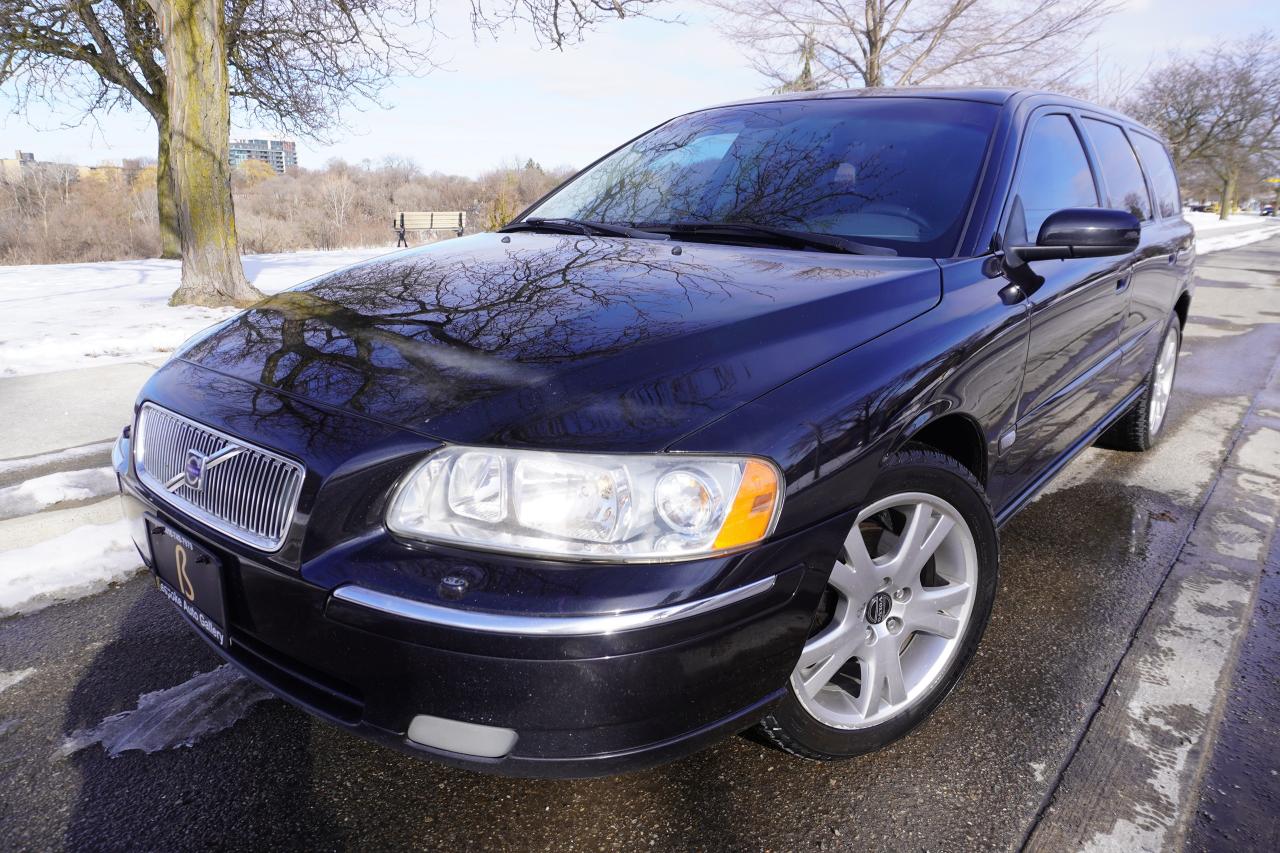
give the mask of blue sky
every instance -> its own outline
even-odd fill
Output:
[[[747,65],[737,48],[718,33],[708,10],[692,2],[672,2],[662,14],[681,18],[680,25],[633,19],[607,24],[563,52],[537,48],[523,32],[506,33],[496,42],[487,35],[472,39],[463,3],[440,15],[439,55],[447,68],[396,81],[382,96],[387,108],[370,105],[346,115],[346,128],[333,131],[331,145],[301,141],[299,158],[303,166],[319,166],[333,156],[356,161],[407,155],[429,170],[473,175],[501,164],[531,157],[546,165],[582,165],[626,139],[672,115],[698,107],[755,95],[767,86]],[[1211,17],[1206,19],[1204,0],[1125,0],[1123,10],[1108,20],[1094,47],[1108,68],[1142,69],[1171,50],[1196,51],[1218,40],[1240,38],[1266,26],[1280,29],[1276,0],[1213,0]],[[153,126],[142,110],[122,111],[71,129],[61,126],[75,119],[74,113],[39,107],[17,113],[12,102],[0,93],[0,156],[11,156],[14,149],[33,151],[39,159],[92,164],[107,160],[154,154]]]

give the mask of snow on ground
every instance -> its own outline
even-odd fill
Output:
[[[232,314],[235,310],[167,306],[167,301],[180,282],[180,261],[152,259],[128,261],[55,265],[0,266],[0,376],[32,374],[119,362],[162,358],[194,333]],[[247,256],[242,260],[248,279],[264,293],[275,293],[322,274],[391,251],[386,247]]]
[[[0,693],[16,685],[37,671],[33,668],[26,668],[21,670],[0,672]]]
[[[1218,213],[1204,212],[1184,211],[1184,218],[1195,227],[1198,234],[1202,234],[1207,232],[1244,226],[1265,226],[1269,220],[1256,214],[1242,213],[1231,214],[1227,220],[1222,220]],[[1280,225],[1280,221],[1272,219],[1270,223]]]
[[[116,440],[105,441],[28,457],[0,460],[0,480],[8,478],[29,476],[29,472],[33,472],[43,469],[80,463],[98,458],[109,452]]]
[[[30,613],[55,603],[100,592],[110,584],[125,581],[142,567],[141,561],[129,533],[127,522],[120,520],[109,524],[81,526],[55,537],[27,547],[0,551],[0,618],[21,613]]]
[[[1263,217],[1255,214],[1234,214],[1224,221],[1215,213],[1187,211],[1184,216],[1196,229],[1196,255],[1236,248],[1275,236],[1280,235],[1280,219]]]
[[[17,485],[0,489],[0,519],[12,518],[38,512],[61,503],[87,500],[114,494],[117,490],[116,476],[110,467],[59,472],[29,479]]]
[[[1257,226],[1240,231],[1233,231],[1221,234],[1211,231],[1205,236],[1197,236],[1196,245],[1196,255],[1236,248],[1280,235],[1280,221],[1273,225],[1265,226]]]
[[[228,663],[211,671],[197,675],[183,684],[141,695],[136,709],[109,716],[94,728],[76,731],[56,751],[55,755],[66,756],[99,742],[112,759],[129,750],[139,750],[148,753],[170,748],[191,746],[203,737],[227,729],[248,713],[256,703],[271,698],[271,694],[242,676]]]

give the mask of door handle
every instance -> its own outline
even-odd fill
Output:
[[[1176,264],[1178,259],[1178,251],[1169,255],[1167,259],[1169,264],[1172,265]]]
[[[1127,271],[1116,280],[1116,292],[1123,292],[1128,286],[1130,284],[1132,273],[1131,271]]]

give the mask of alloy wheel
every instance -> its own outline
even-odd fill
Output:
[[[1156,371],[1153,383],[1149,408],[1149,433],[1153,436],[1159,431],[1164,419],[1171,394],[1177,362],[1178,348],[1178,333],[1174,328],[1170,328],[1164,340],[1156,366]]]
[[[978,562],[974,535],[960,513],[947,502],[926,493],[901,493],[876,501],[861,512],[833,569],[816,631],[807,641],[791,678],[792,690],[803,708],[820,723],[839,729],[869,728],[901,714],[923,700],[946,672],[963,641],[976,597]]]

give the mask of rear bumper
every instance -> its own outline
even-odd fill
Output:
[[[126,445],[119,451],[117,465],[123,504],[144,559],[149,559],[143,517],[150,515],[181,530],[220,557],[225,573],[228,646],[212,648],[256,681],[296,705],[350,731],[401,750],[472,769],[509,775],[554,777],[603,775],[638,769],[684,755],[751,725],[782,697],[842,533],[840,519],[770,546],[728,574],[739,578],[710,593],[682,601],[673,589],[672,603],[619,612],[568,615],[467,610],[429,602],[401,583],[394,594],[364,583],[379,572],[365,558],[353,580],[327,585],[285,570],[169,509],[131,476]],[[443,720],[434,744],[417,743],[409,735],[433,729],[416,718]],[[381,568],[389,576],[404,576],[404,555]],[[336,572],[332,555],[318,576],[331,579]],[[480,733],[481,747],[467,737],[452,741],[459,731]],[[465,751],[441,748],[456,741]],[[514,734],[504,748],[503,732]]]

